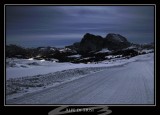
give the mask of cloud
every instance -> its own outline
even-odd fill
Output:
[[[43,41],[41,40],[46,40],[50,41],[51,40],[56,44],[63,46],[67,40],[71,42],[80,41],[84,34],[88,32],[99,35],[104,36],[108,33],[112,32],[113,33],[118,33],[123,35],[127,35],[128,39],[135,42],[152,42],[154,35],[154,6],[6,6],[6,30],[7,42],[11,43],[12,42],[19,41],[24,42],[23,45],[29,40],[35,42],[36,45],[36,40]],[[59,44],[61,40],[62,44]]]

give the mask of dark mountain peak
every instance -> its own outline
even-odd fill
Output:
[[[84,37],[87,36],[92,36],[94,34],[86,33],[84,36]]]
[[[83,36],[85,37],[96,36],[96,35],[88,33],[87,33]]]
[[[102,50],[104,48],[108,48],[110,50],[118,50],[129,47],[130,46],[130,42],[128,42],[126,38],[119,34],[112,33],[106,34],[108,35],[104,38],[98,35],[90,34],[91,33],[86,33],[83,37],[79,43],[75,43],[75,44],[68,46],[67,47],[75,50],[82,53],[87,53],[93,51],[93,52],[95,51]]]
[[[85,54],[85,52],[94,51],[101,50],[103,46],[103,38],[100,36],[95,35],[88,33],[86,33],[83,37],[80,43],[80,51],[84,52]]]
[[[101,36],[88,33],[87,33],[83,36],[82,40],[85,39],[103,39]]]
[[[123,36],[119,34],[111,33],[110,33],[104,38],[108,40],[108,41],[117,42],[128,42],[126,38]]]
[[[111,33],[107,34],[107,35],[104,39],[104,47],[109,49],[112,50],[118,50],[129,47],[130,46],[130,42],[128,42],[127,38],[126,38],[123,36],[119,34]]]

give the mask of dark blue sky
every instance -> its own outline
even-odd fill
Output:
[[[59,47],[63,47],[65,46],[81,40],[85,33],[90,33],[104,37],[109,33],[115,33],[120,34],[126,37],[130,42],[137,43],[149,43],[154,41],[154,6],[6,6],[6,44],[16,44],[25,47],[51,46]]]

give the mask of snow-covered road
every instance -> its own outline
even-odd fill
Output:
[[[105,70],[90,74],[86,76],[79,79],[65,83],[55,87],[51,87],[47,89],[28,94],[22,96],[15,99],[6,100],[7,105],[8,104],[62,104],[154,104],[154,64],[153,60],[149,59],[145,59],[147,60],[139,60],[117,67],[112,67]]]

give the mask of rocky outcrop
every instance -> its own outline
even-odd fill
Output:
[[[80,43],[81,42],[75,42],[73,45],[65,46],[65,48],[69,48],[76,51],[79,51]]]
[[[108,48],[110,50],[121,50],[121,49],[129,47],[131,44],[132,43],[128,42],[128,40],[124,37],[118,34],[110,33],[104,38],[104,48]]]
[[[85,34],[80,43],[80,47],[79,48],[81,49],[78,49],[82,52],[87,53],[85,52],[96,51],[101,50],[103,48],[103,44],[104,40],[101,36],[97,36],[92,34],[86,33],[88,34]]]
[[[85,53],[93,51],[93,52],[96,51],[101,50],[103,48],[108,48],[110,50],[118,50],[129,47],[130,46],[130,42],[128,42],[126,38],[118,34],[110,33],[104,38],[100,36],[95,35],[88,33],[86,34],[85,34],[81,41],[79,45],[79,51]]]

